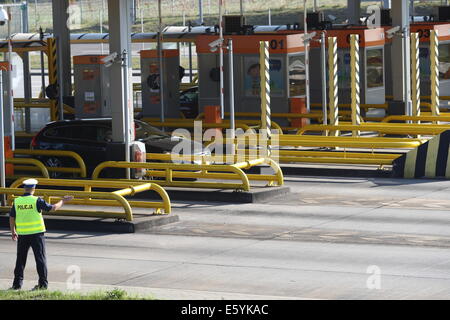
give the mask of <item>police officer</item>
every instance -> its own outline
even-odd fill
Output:
[[[31,247],[34,253],[39,279],[38,285],[32,290],[44,290],[48,288],[45,242],[44,234],[46,231],[44,222],[41,211],[55,211],[61,208],[63,204],[73,199],[73,196],[66,196],[60,201],[54,205],[49,204],[42,199],[33,195],[38,181],[35,179],[28,179],[23,182],[25,191],[23,195],[16,198],[10,212],[10,227],[12,234],[12,239],[17,242],[17,258],[14,273],[14,281],[11,289],[16,290],[20,290],[22,286],[26,262],[29,249]]]

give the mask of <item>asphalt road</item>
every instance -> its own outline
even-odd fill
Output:
[[[232,299],[276,298],[283,299],[450,299],[450,211],[450,181],[370,179],[354,178],[286,177],[293,194],[257,204],[191,203],[175,203],[173,212],[180,216],[180,222],[156,228],[152,232],[126,235],[48,233],[47,247],[51,287],[65,290],[71,265],[79,266],[81,274],[81,289],[87,291],[99,288],[125,287],[132,292],[151,293],[160,298],[173,299]],[[15,246],[6,231],[0,231],[0,288],[7,288],[11,281],[15,257]],[[36,275],[31,253],[26,275],[28,288],[35,284]]]

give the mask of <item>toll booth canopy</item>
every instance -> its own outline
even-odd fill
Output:
[[[293,106],[303,106],[306,93],[306,76],[303,35],[296,34],[294,35],[225,35],[224,40],[224,46],[228,44],[229,38],[233,40],[235,107],[236,112],[261,112],[260,87],[260,61],[259,57],[260,41],[269,41],[270,67],[271,109],[272,113],[279,112],[290,112]],[[203,112],[205,106],[214,105],[220,105],[220,83],[219,52],[216,48],[211,48],[210,44],[219,39],[217,35],[202,35],[197,37],[196,44],[199,68],[199,111]],[[225,111],[229,111],[229,69],[229,57],[228,50],[224,50],[224,71]]]

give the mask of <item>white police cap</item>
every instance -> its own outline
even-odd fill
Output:
[[[27,188],[34,188],[38,183],[39,182],[35,179],[28,179],[23,182],[23,186]]]

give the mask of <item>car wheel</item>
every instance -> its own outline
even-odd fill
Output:
[[[51,158],[47,158],[44,162],[44,164],[46,167],[55,168],[60,168],[65,166],[62,161],[62,160],[56,157],[49,157]],[[49,171],[50,178],[61,178],[63,175],[63,173],[59,172],[55,172]]]

